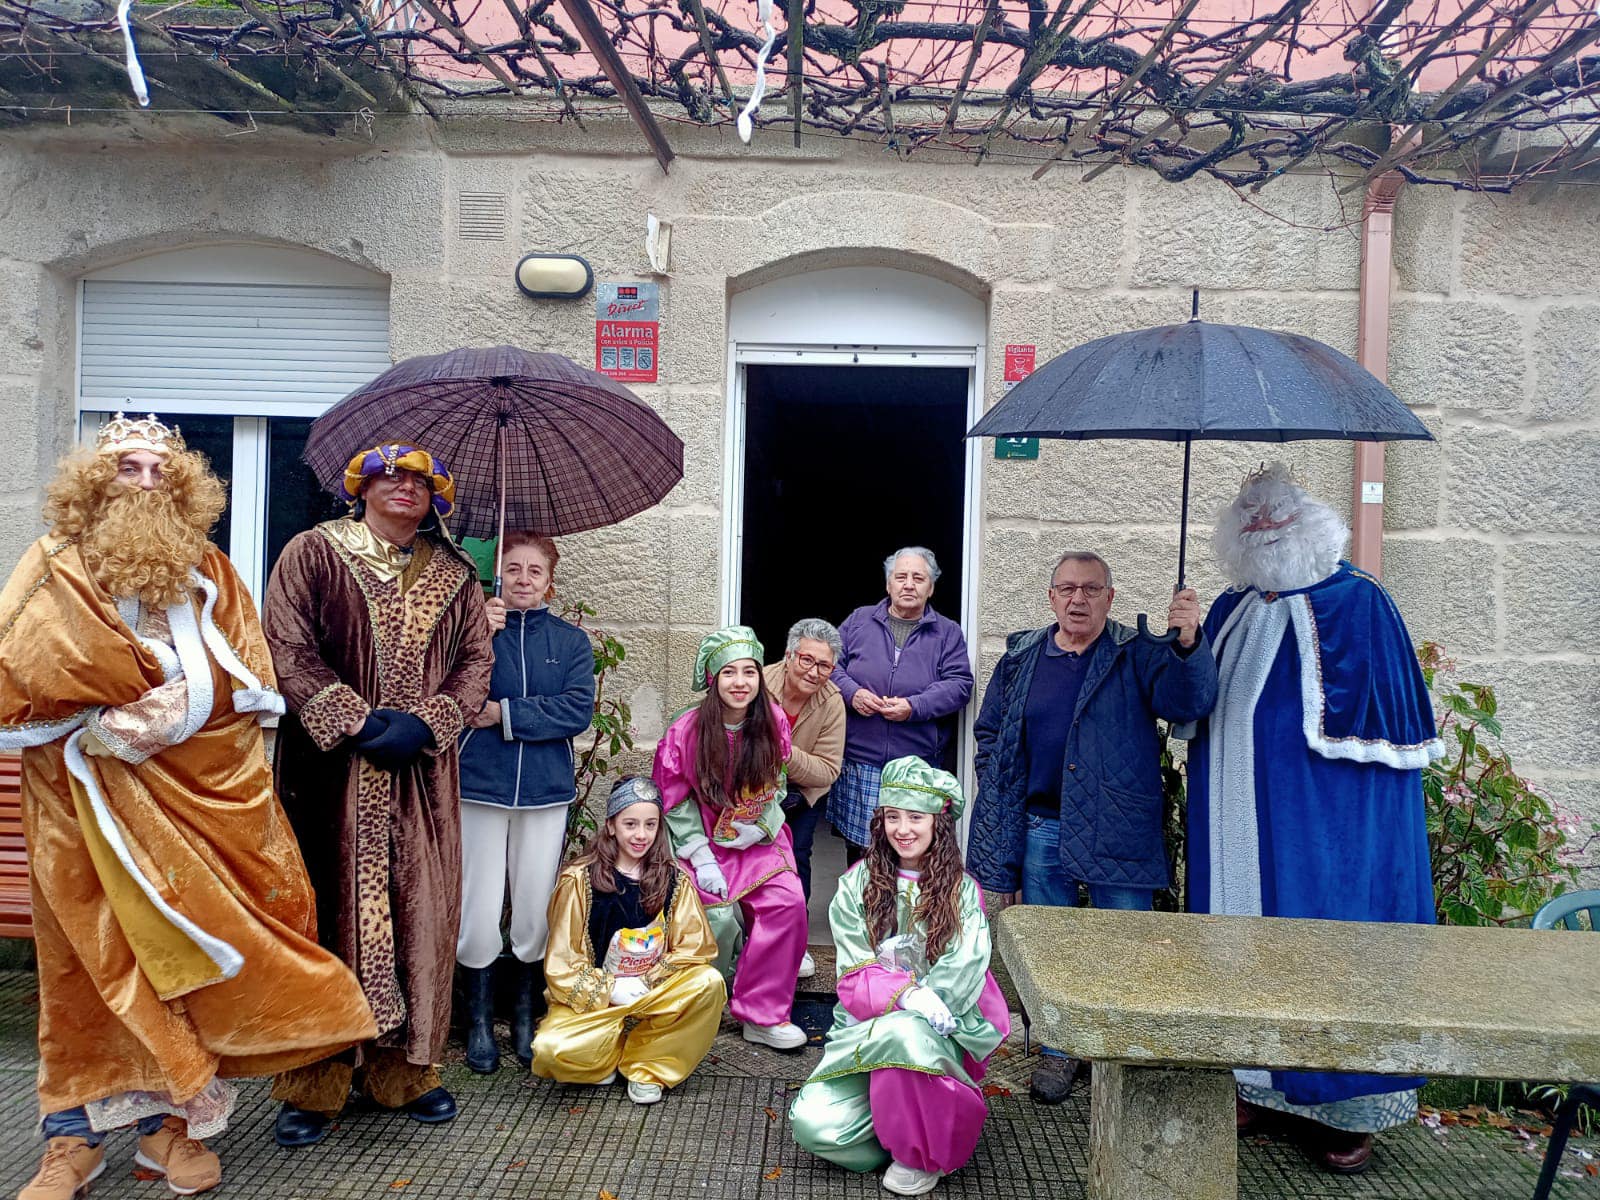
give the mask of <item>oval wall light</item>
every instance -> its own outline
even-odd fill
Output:
[[[582,298],[592,287],[594,278],[592,269],[585,259],[576,255],[539,253],[526,254],[518,263],[515,270],[515,281],[520,290],[529,297],[574,300]]]

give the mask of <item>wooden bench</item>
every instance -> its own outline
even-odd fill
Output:
[[[1090,1200],[1230,1200],[1237,1195],[1234,1068],[1357,1072],[1404,1076],[1432,1075],[1575,1082],[1600,1080],[1600,1030],[1594,1021],[1593,998],[1600,993],[1600,947],[1550,931],[1359,923],[1017,906],[998,915],[995,941],[1044,1044],[1095,1061],[1090,1110]]]
[[[27,853],[23,832],[20,801],[20,758],[13,754],[2,754],[0,758],[0,937],[29,939],[33,937],[33,930]]]

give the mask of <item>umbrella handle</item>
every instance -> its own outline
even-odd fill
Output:
[[[1147,614],[1139,613],[1137,619],[1137,629],[1140,636],[1150,641],[1160,644],[1169,644],[1176,640],[1180,634],[1179,629],[1170,628],[1160,635],[1150,631]]]

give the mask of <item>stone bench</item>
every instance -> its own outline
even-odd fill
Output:
[[[1600,940],[1547,931],[1417,926],[1016,906],[997,917],[995,939],[1041,1042],[1092,1061],[1090,1196],[1097,1200],[1220,1200],[1238,1195],[1233,1068],[1340,1070],[1367,1073],[1572,1081],[1600,1080],[1600,1024],[1595,1021],[1592,998],[1600,994]]]

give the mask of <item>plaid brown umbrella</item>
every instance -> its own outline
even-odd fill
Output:
[[[683,444],[658,415],[623,386],[560,355],[500,346],[463,349],[405,360],[346,397],[313,423],[304,457],[323,487],[338,495],[348,459],[361,450],[385,442],[416,444],[445,462],[456,481],[455,511],[448,522],[455,536],[493,537],[507,525],[556,536],[616,523],[657,503],[682,478]]]

